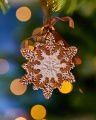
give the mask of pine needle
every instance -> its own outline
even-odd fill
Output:
[[[61,9],[62,11],[62,9],[64,6],[66,2],[66,0],[47,0],[47,4],[48,10],[50,14],[57,12],[59,12]]]

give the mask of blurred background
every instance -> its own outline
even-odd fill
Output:
[[[78,52],[82,60],[82,65],[78,66],[72,71],[76,77],[76,81],[73,91],[69,94],[65,94],[67,95],[62,94],[57,90],[54,91],[51,99],[47,100],[43,97],[41,90],[35,91],[32,90],[32,86],[28,86],[28,88],[25,94],[21,96],[17,96],[13,94],[10,90],[10,85],[13,80],[20,78],[26,73],[21,66],[25,61],[20,52],[21,43],[25,39],[31,36],[33,30],[38,27],[42,27],[42,11],[38,0],[9,0],[10,8],[5,15],[0,10],[0,120],[15,120],[16,117],[23,116],[28,120],[32,120],[30,113],[30,108],[36,104],[41,104],[46,107],[47,113],[46,119],[51,120],[96,120],[96,0],[81,0],[81,2],[78,0],[68,0],[61,11],[53,15],[62,17],[66,16],[70,16],[74,19],[75,23],[75,29],[69,28],[67,23],[59,22],[55,27],[57,32],[61,34],[66,41],[71,45],[78,47]],[[26,22],[19,21],[16,17],[16,11],[20,6],[25,6],[29,7],[32,13],[32,16],[30,20]]]

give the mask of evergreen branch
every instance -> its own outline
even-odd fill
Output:
[[[59,11],[62,10],[62,9],[64,6],[66,2],[66,0],[47,0],[47,4],[49,13],[51,14]]]
[[[3,14],[6,14],[7,12],[7,10],[5,10],[10,8],[8,1],[9,0],[0,0],[0,9],[2,10]]]
[[[0,8],[5,15],[6,13],[6,9],[2,1],[3,0],[0,0]]]

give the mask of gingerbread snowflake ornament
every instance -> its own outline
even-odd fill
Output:
[[[74,64],[73,59],[77,53],[77,48],[73,46],[66,46],[63,40],[59,40],[57,41],[54,35],[51,31],[47,31],[46,34],[45,36],[44,34],[44,41],[42,42],[36,42],[34,45],[34,50],[32,50],[28,48],[22,48],[21,51],[22,54],[28,62],[22,65],[24,66],[22,66],[27,72],[27,74],[26,75],[22,77],[20,82],[27,85],[29,84],[33,84],[33,89],[35,90],[42,89],[44,95],[46,99],[49,99],[51,96],[54,89],[58,88],[58,89],[60,88],[63,81],[74,82],[75,82],[75,80],[74,76],[71,72],[71,71],[75,66],[75,62]]]

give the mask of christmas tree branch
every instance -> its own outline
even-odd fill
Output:
[[[7,11],[5,10],[8,9],[10,8],[8,1],[9,0],[0,0],[0,8],[5,15]]]
[[[2,0],[0,0],[0,8],[5,15],[6,13],[6,9]]]

